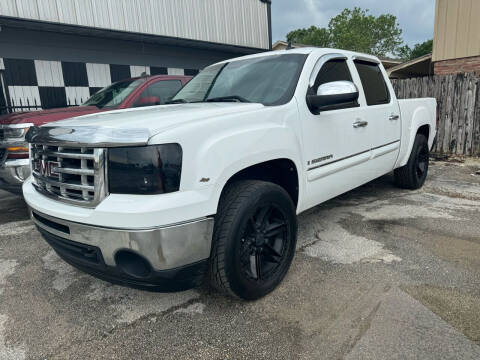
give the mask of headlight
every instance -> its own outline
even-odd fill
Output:
[[[4,140],[9,147],[7,147],[8,159],[23,159],[28,158],[28,149],[27,145],[25,141],[25,137],[30,127],[18,127],[15,125],[10,126],[3,127],[3,136]]]
[[[4,138],[7,139],[17,139],[24,140],[26,134],[29,128],[8,128],[8,127],[4,129]]]
[[[182,164],[182,147],[178,144],[164,144],[158,145],[139,147],[113,148],[108,150],[108,173],[109,189],[110,193],[119,194],[158,194],[174,192],[179,190]]]

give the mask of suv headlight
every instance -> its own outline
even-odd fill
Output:
[[[150,195],[174,192],[179,190],[182,164],[182,147],[178,144],[163,144],[150,146],[136,147],[114,148],[108,149],[108,172],[109,192],[115,194],[148,194]]]

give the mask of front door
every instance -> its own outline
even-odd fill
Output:
[[[302,127],[305,161],[304,167],[307,179],[306,190],[305,209],[338,195],[355,187],[364,182],[368,175],[367,169],[362,165],[369,161],[373,134],[371,128],[364,125],[366,120],[359,103],[357,106],[325,111],[316,114],[310,111],[308,107],[301,105],[299,109],[304,109],[300,117]],[[317,75],[313,86],[307,90],[315,95],[319,86],[325,83],[344,80],[353,82],[360,87],[358,76],[352,78],[353,63],[344,56],[326,55],[318,60],[320,64],[324,62]],[[326,63],[325,56],[331,58]],[[305,101],[303,98],[297,101]]]

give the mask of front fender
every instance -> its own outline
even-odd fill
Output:
[[[200,182],[200,186],[215,186],[213,203],[217,205],[222,191],[229,179],[237,173],[251,166],[268,161],[279,159],[289,159],[296,165],[298,175],[302,173],[301,169],[300,144],[298,139],[291,130],[282,126],[273,126],[258,128],[247,128],[234,133],[230,132],[218,135],[203,145],[198,157],[202,166],[197,167],[197,178]],[[299,177],[299,198],[303,192],[303,183]]]
[[[301,142],[300,128],[298,124],[298,111],[296,103],[294,99],[289,103],[278,107],[256,106],[247,111],[226,113],[199,121],[189,123],[158,134],[150,140],[150,144],[178,143],[182,146],[183,152],[182,174],[180,187],[180,191],[206,191],[210,193],[207,212],[211,215],[216,212],[219,199],[224,186],[231,177],[240,171],[253,165],[276,159],[289,159],[296,165],[298,174],[302,175]],[[299,202],[303,193],[304,185],[303,181],[299,178]]]

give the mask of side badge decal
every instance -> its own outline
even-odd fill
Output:
[[[307,162],[307,165],[314,165],[319,163],[333,158],[333,154],[332,154],[325,156],[315,159],[312,160]]]

